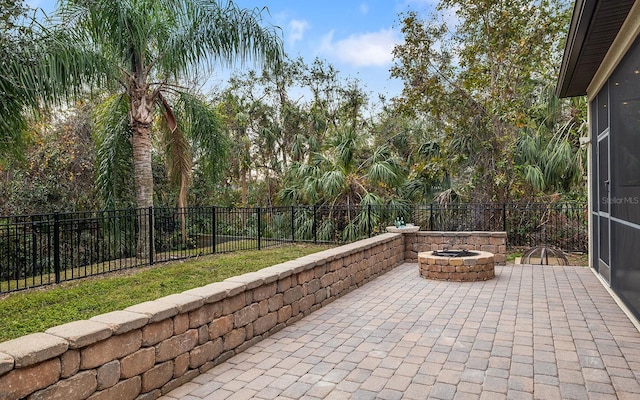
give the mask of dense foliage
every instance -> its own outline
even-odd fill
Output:
[[[10,160],[21,156],[21,152],[28,141],[28,124],[32,113],[26,113],[24,108],[36,106],[35,95],[25,83],[23,69],[31,69],[31,52],[33,47],[31,40],[33,36],[32,21],[29,17],[33,13],[21,1],[13,0],[0,0],[0,53],[3,58],[0,62],[0,166],[8,164]],[[21,65],[17,69],[15,65]]]
[[[269,47],[275,32],[258,30],[261,14],[232,9],[248,20],[237,20],[265,34],[260,59],[279,60],[263,70],[237,72],[225,86],[206,97],[185,89],[195,87],[192,63],[200,65],[198,55],[175,51],[159,52],[154,43],[178,43],[179,18],[167,22],[160,17],[171,2],[91,2],[66,0],[49,32],[33,40],[50,60],[64,60],[49,72],[66,71],[74,60],[85,63],[70,70],[91,94],[62,85],[43,88],[40,98],[25,85],[17,85],[24,75],[2,64],[0,84],[3,157],[29,132],[35,139],[24,155],[26,161],[5,167],[2,184],[8,191],[0,210],[5,213],[148,205],[133,188],[141,173],[135,161],[135,132],[150,133],[146,156],[155,205],[213,205],[236,206],[312,204],[317,205],[405,205],[413,202],[502,201],[584,198],[584,155],[577,140],[585,133],[585,99],[559,100],[552,94],[570,15],[568,0],[441,0],[433,16],[412,9],[398,16],[404,42],[396,47],[391,75],[405,82],[401,96],[389,100],[371,93],[359,81],[347,78],[323,60],[279,59],[278,47]],[[26,10],[17,1],[4,1],[10,5],[0,17],[2,32],[14,32]],[[19,65],[32,66],[38,59],[26,59],[30,46],[15,46],[17,35],[4,35],[1,44]],[[118,16],[137,17],[120,36],[96,30],[96,26],[119,23]],[[57,105],[39,121],[32,120],[34,105],[49,103],[52,94],[57,96]],[[146,84],[136,87],[137,62],[159,61],[144,65]],[[67,47],[50,47],[71,32]],[[145,103],[145,118],[133,112]],[[196,43],[202,51],[213,51],[207,43]],[[141,28],[154,33],[141,40]],[[65,99],[89,99],[70,105]],[[142,14],[142,4],[156,4]],[[79,66],[103,73],[91,75]]]
[[[575,155],[581,130],[579,115],[571,104],[556,100],[549,89],[553,86],[561,58],[561,52],[570,10],[567,3],[559,0],[441,0],[437,6],[441,12],[455,12],[457,24],[453,25],[437,16],[427,19],[412,11],[400,15],[405,42],[395,48],[396,63],[391,74],[404,80],[404,91],[397,104],[408,115],[423,116],[433,121],[430,128],[438,148],[431,158],[431,164],[457,178],[454,189],[465,198],[477,201],[508,201],[524,197],[531,193],[546,193],[557,190],[564,194],[578,184],[580,159]],[[426,164],[424,173],[430,174],[431,165]],[[546,151],[553,154],[535,156]]]
[[[60,212],[70,212],[80,209],[91,209],[101,206],[94,190],[94,146],[91,135],[91,105],[87,104],[69,111],[59,121],[53,121],[49,118],[43,117],[39,123],[33,126],[30,143],[24,151],[22,160],[14,160],[13,167],[1,172],[0,190],[4,195],[0,210],[1,215],[22,214],[34,214]]]

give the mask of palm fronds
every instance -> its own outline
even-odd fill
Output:
[[[130,186],[133,168],[132,161],[131,131],[128,118],[128,97],[121,95],[112,95],[105,100],[95,109],[95,124],[93,133],[96,144],[96,157],[97,171],[96,181],[97,187],[105,203],[105,208],[115,209],[119,200],[123,198],[123,193],[132,191]]]

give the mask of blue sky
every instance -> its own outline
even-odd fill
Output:
[[[264,21],[278,26],[282,29],[285,50],[292,59],[301,56],[309,63],[316,57],[326,60],[338,70],[343,78],[358,78],[370,92],[383,94],[388,98],[400,93],[402,86],[401,82],[390,79],[389,70],[393,63],[391,52],[395,44],[402,42],[398,24],[398,13],[412,9],[419,11],[425,16],[437,0],[235,0],[236,4],[244,8],[268,7],[269,13],[264,14]],[[55,8],[56,0],[29,0],[30,5],[42,7],[48,14]],[[224,71],[214,79],[213,84],[222,84],[230,72]]]

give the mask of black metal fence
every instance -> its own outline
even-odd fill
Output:
[[[208,254],[257,249],[293,242],[346,243],[381,233],[399,217],[429,231],[507,231],[509,247],[530,247],[543,244],[569,251],[587,252],[587,207],[585,203],[513,204],[414,205],[403,207],[369,206],[355,207],[296,206],[292,207],[250,208],[201,207],[180,209],[172,208],[138,209],[0,217],[0,293],[24,289],[161,262]]]

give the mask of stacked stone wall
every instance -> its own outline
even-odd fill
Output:
[[[285,327],[297,322],[305,316],[404,262],[404,240],[401,234],[388,233],[317,253],[250,273],[92,318],[55,327],[46,331],[0,343],[0,400],[24,399],[99,400],[106,399],[145,400],[158,398]]]
[[[459,232],[421,231],[405,236],[405,261],[414,263],[418,262],[418,253],[422,252],[449,249],[458,249],[482,251],[489,252],[494,254],[494,262],[498,265],[504,265],[506,261],[507,241],[507,237],[506,232],[489,232],[481,231]]]

